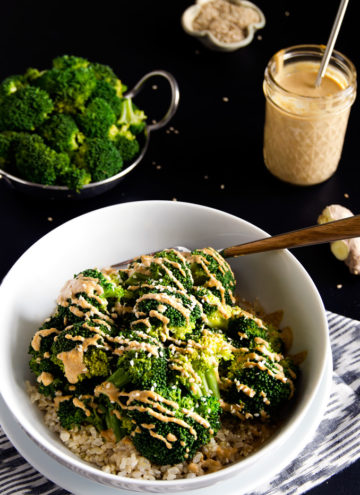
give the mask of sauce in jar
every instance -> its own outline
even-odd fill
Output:
[[[271,59],[265,72],[264,91],[266,98],[266,110],[264,136],[264,158],[267,168],[277,177],[287,182],[300,185],[310,185],[320,183],[327,179],[336,171],[341,154],[350,110],[356,94],[356,72],[353,63],[337,52],[333,57],[319,87],[314,87],[323,52],[321,47],[309,45],[294,47],[280,51]]]

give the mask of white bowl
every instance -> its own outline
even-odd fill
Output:
[[[296,259],[286,250],[245,256],[230,261],[239,282],[238,293],[248,300],[259,299],[268,312],[282,308],[285,312],[284,325],[290,325],[294,334],[293,353],[307,349],[308,355],[302,366],[302,376],[296,404],[287,421],[274,437],[255,454],[220,471],[196,478],[170,481],[151,481],[134,479],[107,474],[83,461],[69,451],[45,425],[38,409],[30,401],[26,391],[25,381],[32,378],[28,368],[28,348],[31,337],[40,324],[55,308],[55,299],[64,282],[82,269],[106,266],[140,254],[175,245],[184,245],[191,248],[210,246],[220,248],[266,236],[265,232],[239,218],[214,209],[192,204],[163,201],[146,201],[115,205],[91,212],[68,222],[49,233],[32,246],[16,263],[5,278],[0,289],[0,309],[2,317],[0,356],[0,392],[13,415],[30,437],[57,461],[84,476],[105,485],[132,490],[164,493],[201,488],[244,472],[258,460],[268,457],[270,463],[277,449],[284,448],[317,398],[330,353],[326,316],[321,299],[310,277]]]
[[[251,8],[257,12],[259,16],[259,21],[255,23],[250,24],[247,29],[247,36],[240,41],[227,43],[221,41],[214,36],[210,31],[206,30],[198,31],[193,28],[193,22],[199,13],[203,4],[213,1],[214,0],[197,0],[195,4],[186,9],[183,14],[181,20],[182,26],[186,33],[197,38],[208,48],[218,51],[231,52],[250,44],[253,39],[255,32],[265,26],[266,20],[262,11],[253,3],[245,0],[228,0],[232,3]]]

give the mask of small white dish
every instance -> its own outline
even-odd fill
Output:
[[[6,276],[0,288],[0,310],[2,317],[0,356],[0,393],[17,421],[32,439],[49,455],[65,466],[103,485],[134,491],[167,493],[205,488],[238,475],[246,477],[249,470],[262,461],[272,464],[277,449],[284,446],[289,463],[292,455],[292,437],[301,427],[304,417],[309,411],[314,415],[322,381],[327,368],[330,349],[326,316],[320,296],[310,277],[292,254],[285,250],[244,256],[229,260],[237,278],[239,295],[250,301],[259,300],[267,312],[283,309],[285,314],[283,326],[291,326],[295,338],[291,352],[307,351],[307,357],[302,366],[302,377],[298,389],[298,398],[291,414],[269,442],[252,455],[219,471],[195,478],[176,480],[142,480],[109,474],[85,462],[69,451],[56,435],[52,434],[44,423],[40,411],[31,403],[26,390],[25,381],[33,378],[29,372],[27,352],[30,340],[40,323],[54,311],[56,297],[65,281],[82,270],[91,267],[104,267],[138,255],[176,245],[184,245],[191,249],[212,246],[217,249],[267,236],[266,232],[235,216],[200,205],[169,201],[141,201],[120,204],[96,210],[71,220],[50,232],[25,252]],[[301,434],[308,433],[305,426]]]
[[[304,417],[298,429],[290,438],[289,447],[285,444],[275,452],[270,464],[267,459],[262,459],[246,471],[245,475],[241,474],[223,482],[221,488],[222,492],[228,495],[244,495],[271,479],[291,462],[305,445],[310,441],[324,413],[330,395],[332,380],[332,357],[329,353],[325,372],[313,408]],[[29,436],[21,429],[0,395],[0,423],[7,436],[18,451],[31,465],[47,478],[74,495],[125,495],[133,495],[133,492],[102,485],[82,476],[74,471],[68,469],[49,456],[31,440]],[[219,495],[219,485],[212,486],[194,491],[179,492],[183,495]]]
[[[197,0],[195,4],[186,9],[183,14],[181,20],[182,26],[186,33],[197,38],[207,47],[213,50],[227,52],[231,52],[239,49],[251,43],[253,39],[255,32],[265,26],[266,20],[262,11],[253,3],[245,0],[226,0],[231,3],[242,6],[251,8],[256,11],[259,16],[259,21],[249,25],[247,29],[247,36],[242,40],[235,42],[223,42],[218,39],[208,30],[198,31],[193,28],[193,22],[199,13],[203,5],[214,0]]]

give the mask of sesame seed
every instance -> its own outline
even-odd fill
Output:
[[[349,198],[349,194],[348,193],[344,193],[344,197],[347,198]]]
[[[290,16],[290,12],[289,11],[285,11],[285,13],[284,13],[286,17],[289,17]]]
[[[222,99],[223,102],[229,102],[229,98],[224,96]]]
[[[221,190],[225,189],[225,185],[223,184],[221,184],[220,187],[220,189],[223,189]]]
[[[340,289],[344,286],[341,284],[337,284],[336,288],[337,286],[337,289]]]
[[[52,223],[53,219],[52,217],[48,217],[47,219],[50,223],[51,221]]]
[[[159,89],[158,88],[158,87],[155,83],[153,86],[152,84],[152,89],[155,90]]]

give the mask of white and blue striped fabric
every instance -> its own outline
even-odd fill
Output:
[[[323,418],[312,440],[293,462],[267,483],[248,495],[299,495],[322,483],[338,472],[345,468],[360,457],[360,403],[358,396],[360,389],[360,368],[358,364],[360,359],[360,322],[327,312],[327,316],[329,324],[334,367],[331,395]],[[0,495],[66,495],[70,493],[53,484],[27,463],[17,452],[0,428]]]

